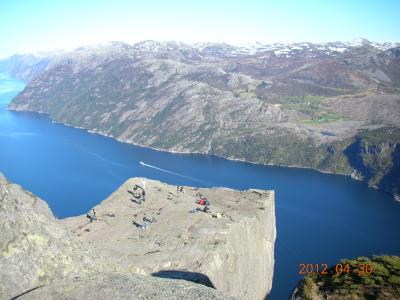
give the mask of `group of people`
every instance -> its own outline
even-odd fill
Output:
[[[199,192],[195,195],[197,199],[194,202],[204,207],[202,209],[198,207],[193,209],[191,212],[194,213],[200,211],[204,211],[202,212],[209,213],[210,211],[210,203],[208,199]],[[133,188],[134,192],[135,198],[139,199],[139,203],[140,205],[141,201],[145,201],[145,197],[146,193],[144,188],[140,186],[135,184]],[[139,223],[134,222],[134,224],[142,229],[147,229],[150,225],[151,224],[157,222],[157,221],[154,217],[150,220],[145,213],[142,219],[142,224],[137,224]],[[177,186],[177,193],[184,193],[184,189],[183,186]],[[172,199],[171,193],[170,193],[167,198],[168,200]],[[138,192],[138,189],[141,189],[141,192]]]
[[[199,192],[198,192],[196,196],[199,198],[195,201],[198,205],[204,206],[203,211],[207,213],[210,212],[210,207],[209,209],[210,204],[209,200],[205,197]],[[199,207],[195,208],[191,211],[194,213],[198,211],[201,211],[201,208],[197,208]]]
[[[133,188],[134,193],[134,197],[137,199],[137,203],[140,204],[146,200],[145,183],[143,180],[143,186],[142,186],[135,184]],[[142,219],[142,224],[140,224],[134,223],[139,227],[142,229],[147,229],[151,223],[153,223],[157,222],[157,221],[153,215],[153,218],[151,220],[144,214],[143,218]],[[140,189],[141,191],[138,190]]]
[[[94,209],[93,209],[88,213],[87,212],[86,216],[89,220],[91,224],[92,222],[97,220],[96,215],[96,213]]]
[[[146,194],[145,189],[141,186],[135,184],[133,188],[134,192],[133,193],[134,197],[138,200],[136,201],[139,205],[140,204],[145,201]],[[137,191],[140,189],[141,189],[141,191]]]
[[[200,196],[198,200],[195,202],[201,205],[203,205],[207,207],[210,206],[210,203],[206,197],[202,196]]]

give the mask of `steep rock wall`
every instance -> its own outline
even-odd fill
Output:
[[[272,287],[274,260],[274,245],[276,236],[274,200],[265,204],[264,209],[257,212],[254,218],[246,220],[240,221],[232,226],[227,238],[227,243],[213,255],[213,259],[207,267],[208,271],[204,270],[210,275],[210,279],[218,285],[218,289],[225,291],[230,294],[237,295],[243,299],[263,299],[268,294]],[[274,192],[270,191],[272,197],[274,198]]]
[[[100,271],[103,265],[91,255],[90,249],[66,230],[60,226],[45,202],[16,185],[8,183],[6,179],[0,174],[0,295],[0,299],[5,299],[13,297],[38,286],[49,284],[54,280],[67,279],[72,279],[76,277],[83,277],[92,272]]]
[[[276,235],[275,220],[274,192],[257,190],[237,191],[222,188],[202,189],[184,187],[184,193],[177,193],[175,187],[157,181],[135,178],[127,181],[114,193],[95,208],[99,220],[89,223],[84,215],[65,219],[61,222],[84,241],[88,242],[102,255],[112,258],[117,266],[124,269],[128,272],[167,278],[183,279],[200,283],[210,286],[240,299],[263,299],[271,290],[274,265],[274,244]],[[199,212],[191,213],[192,209],[200,206],[195,203],[196,196],[199,192],[211,201],[210,213]],[[143,185],[144,180],[146,188],[146,201],[139,205],[130,193],[135,185]],[[146,230],[135,226],[141,225],[144,216],[150,219],[155,218],[156,222],[150,224]]]

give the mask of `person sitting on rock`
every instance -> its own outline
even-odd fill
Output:
[[[93,221],[93,217],[91,212],[90,212],[86,214],[86,216],[89,220],[91,224]]]

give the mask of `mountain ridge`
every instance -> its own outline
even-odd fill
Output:
[[[49,63],[10,104],[10,109],[39,111],[48,114],[53,120],[113,137],[125,142],[175,152],[192,152],[209,154],[256,163],[307,167],[329,172],[349,175],[366,181],[371,185],[398,196],[400,184],[397,180],[398,163],[395,159],[399,143],[400,109],[400,47],[382,50],[365,41],[349,47],[342,43],[329,43],[324,46],[307,43],[242,53],[239,48],[225,44],[209,44],[196,48],[181,43],[145,41],[134,45],[116,42],[105,46],[82,48],[55,57]],[[378,134],[383,134],[383,139],[374,138]]]

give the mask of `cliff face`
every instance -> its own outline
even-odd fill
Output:
[[[274,242],[276,234],[274,211],[274,201],[268,201],[264,206],[263,212],[254,218],[237,223],[232,226],[226,240],[226,244],[218,249],[214,255],[212,260],[205,270],[206,274],[210,274],[210,278],[215,282],[219,290],[226,291],[233,295],[238,295],[240,299],[264,299],[271,289],[272,285],[274,260]],[[270,197],[274,197],[271,190]]]
[[[104,256],[89,244],[81,241],[62,226],[54,217],[45,202],[18,186],[10,183],[0,174],[0,299],[9,299],[15,297],[25,299],[144,299],[231,299],[219,291],[200,285],[185,281],[158,278],[138,275],[114,264],[115,255],[110,257]]]
[[[143,184],[141,179],[131,179],[95,208],[98,220],[89,224],[85,216],[69,218],[62,220],[63,225],[77,235],[83,242],[89,242],[100,254],[112,258],[117,266],[130,272],[160,277],[185,279],[207,285],[242,299],[263,299],[271,290],[274,262],[274,244],[276,235],[273,191],[264,191],[252,190],[241,192],[225,189],[196,189],[185,186],[184,193],[176,192],[176,187],[149,180],[145,180],[146,194],[146,201],[139,205],[130,192],[135,184]],[[192,209],[200,206],[195,203],[198,191],[211,201],[211,213],[199,212],[191,213]],[[138,227],[145,215],[154,222],[146,230]]]
[[[308,167],[366,178],[352,163],[358,154],[347,150],[361,132],[390,129],[400,132],[400,59],[396,45],[380,45],[364,42],[356,46],[332,43],[324,45],[303,44],[297,45],[266,45],[253,49],[240,48],[227,45],[209,45],[197,46],[171,42],[161,43],[147,41],[133,45],[114,43],[104,47],[82,48],[53,58],[48,65],[10,104],[10,109],[39,111],[48,114],[54,120],[117,138],[122,141],[169,151],[205,153],[257,163]],[[385,165],[377,165],[369,169],[374,180],[370,184],[396,195],[399,185],[392,170]],[[393,143],[388,139],[384,143]]]
[[[354,175],[367,182],[369,186],[382,189],[393,194],[396,199],[400,199],[400,132],[397,128],[389,127],[362,132],[354,138],[344,151],[344,153],[348,158],[349,165],[354,171]]]
[[[97,264],[90,252],[91,251],[59,225],[45,202],[23,190],[19,186],[8,183],[2,175],[0,175],[0,267],[0,298],[5,299],[13,297],[35,287],[48,284],[57,279],[70,279],[87,275],[92,272],[101,270],[103,264]]]
[[[52,57],[55,53],[47,53],[42,55],[26,54],[17,54],[12,56],[7,59],[0,60],[0,72],[3,72],[11,74],[14,77],[26,82],[28,82],[34,77],[42,72],[47,66],[50,62]]]

